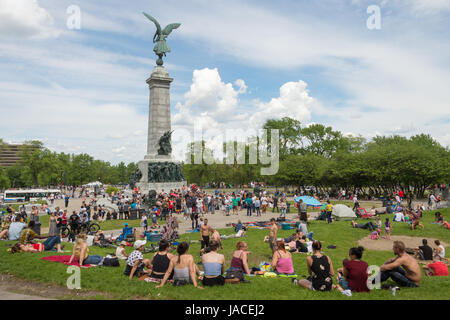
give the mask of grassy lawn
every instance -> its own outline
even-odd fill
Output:
[[[424,277],[420,288],[411,289],[403,288],[394,297],[389,290],[374,290],[370,293],[355,293],[349,298],[336,291],[325,293],[313,292],[292,285],[290,278],[272,278],[248,277],[251,283],[234,285],[227,284],[223,287],[206,288],[202,291],[191,286],[179,287],[168,285],[161,289],[156,289],[154,284],[136,280],[129,281],[123,274],[125,263],[121,261],[121,267],[117,268],[98,267],[81,270],[81,287],[85,290],[93,290],[105,292],[117,299],[133,299],[137,297],[145,297],[151,299],[196,299],[205,300],[218,299],[245,300],[272,299],[292,299],[296,300],[315,299],[342,299],[347,300],[370,299],[450,299],[450,277]],[[9,273],[23,279],[56,284],[65,286],[68,275],[66,265],[51,262],[41,261],[40,257],[55,254],[50,252],[35,254],[23,253],[14,255],[7,253],[5,245],[13,242],[0,242],[0,274]],[[313,221],[309,227],[317,239],[322,241],[325,254],[330,256],[336,269],[341,266],[343,258],[347,258],[349,248],[357,245],[358,240],[369,235],[369,231],[351,228],[349,221],[333,222],[330,226],[324,221]],[[450,231],[430,223],[434,220],[434,212],[425,212],[422,221],[426,230],[410,230],[406,223],[394,223],[392,235],[402,235],[422,237],[434,237],[450,243]],[[268,234],[267,230],[250,229],[245,240],[249,246],[249,267],[256,266],[262,261],[271,261],[271,256],[268,244],[263,242],[264,236]],[[393,256],[391,251],[374,251],[366,250],[362,259],[370,265],[380,265]],[[294,269],[299,276],[307,274],[306,255],[300,254],[293,254]],[[228,268],[237,239],[224,240],[224,251]],[[107,255],[115,250],[90,247],[90,254]],[[192,244],[189,251],[197,262],[200,261],[199,254],[200,244]],[[199,233],[181,235],[181,240],[198,240]],[[450,209],[441,210],[446,220],[450,220]],[[288,236],[292,231],[279,230],[279,237]],[[232,229],[222,229],[221,234],[232,234]],[[326,249],[331,244],[337,245],[337,249]],[[66,250],[71,250],[72,244],[66,244]],[[392,222],[392,215],[383,215],[382,220],[388,216]],[[146,254],[145,257],[151,259],[153,254]],[[131,252],[132,248],[126,250]]]

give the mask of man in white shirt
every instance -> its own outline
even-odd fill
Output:
[[[401,212],[397,212],[394,216],[394,222],[402,222],[406,221],[404,219],[404,214]]]

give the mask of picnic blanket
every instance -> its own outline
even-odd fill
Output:
[[[42,257],[41,260],[43,260],[53,262],[57,262],[62,263],[68,265],[86,268],[93,267],[95,267],[95,265],[92,265],[86,264],[82,266],[81,267],[77,259],[74,259],[69,265],[69,261],[71,257],[70,255],[64,256],[58,255],[54,255],[56,256],[52,256]]]

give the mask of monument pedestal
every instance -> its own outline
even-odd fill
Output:
[[[157,192],[175,190],[180,189],[187,184],[184,177],[181,172],[181,163],[172,160],[170,134],[171,136],[170,101],[170,84],[173,80],[163,66],[156,66],[149,79],[146,81],[149,86],[150,92],[148,129],[147,154],[138,164],[140,175],[135,185],[145,193],[151,190],[155,190]]]

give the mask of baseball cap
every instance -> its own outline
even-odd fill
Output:
[[[134,248],[137,249],[141,248],[140,247],[145,245],[146,243],[146,241],[144,240],[137,240],[134,244]]]
[[[125,222],[124,225],[127,226],[128,226],[128,223]]]
[[[127,245],[127,242],[126,241],[122,241],[121,240],[120,245]]]

